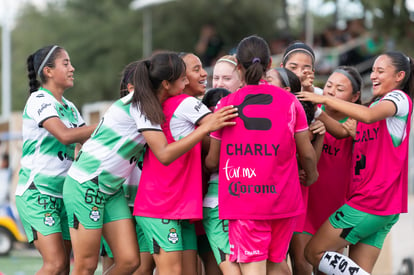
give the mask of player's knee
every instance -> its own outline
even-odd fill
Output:
[[[115,260],[115,264],[123,269],[128,273],[132,273],[136,270],[137,270],[140,265],[140,261],[139,256],[137,257],[130,257],[119,259],[119,261]]]
[[[304,254],[307,261],[313,266],[318,266],[320,259],[321,255],[315,249],[311,244],[308,244],[305,248]]]
[[[66,261],[62,260],[55,260],[57,261],[44,262],[42,269],[47,274],[63,274],[68,268]]]
[[[294,273],[297,274],[311,274],[312,272],[312,267],[310,263],[306,260],[304,259],[301,261],[296,261],[293,267]]]
[[[74,266],[77,271],[76,274],[94,274],[97,268],[98,264],[98,262],[94,260],[90,259],[92,260],[85,260],[81,262],[78,261],[77,263],[75,260],[75,264]]]

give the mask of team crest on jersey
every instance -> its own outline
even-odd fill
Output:
[[[90,213],[90,219],[96,222],[97,221],[99,220],[101,216],[99,215],[101,215],[100,212],[96,206],[95,205],[92,209],[92,211]]]
[[[59,107],[58,110],[61,117],[64,117],[65,116],[64,109],[61,107]]]
[[[54,219],[50,213],[46,213],[45,216],[44,220],[44,224],[48,226],[53,226],[55,224],[55,220]]]
[[[178,234],[176,233],[176,229],[171,227],[170,232],[168,235],[168,239],[170,243],[175,244],[179,241]]]

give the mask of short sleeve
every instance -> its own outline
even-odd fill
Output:
[[[399,90],[393,90],[385,95],[382,100],[387,100],[392,101],[395,105],[397,110],[395,115],[393,116],[402,117],[406,116],[409,112],[409,102],[408,98],[404,92]]]
[[[131,116],[134,120],[138,130],[140,132],[148,130],[154,130],[161,131],[161,126],[158,124],[153,124],[144,114],[140,112],[139,108],[136,107],[131,104],[130,106],[130,110]]]
[[[202,118],[211,113],[211,111],[199,100],[193,97],[186,97],[180,104],[177,109],[174,113],[174,115],[181,119],[185,121],[188,121],[195,125],[199,122]]]
[[[398,90],[393,90],[384,96],[381,100],[387,100],[393,102],[396,108],[396,113],[391,117],[386,117],[387,128],[391,136],[394,145],[397,146],[401,144],[402,140],[408,136],[406,131],[406,127],[409,119],[410,107],[410,100],[406,94],[402,91]]]
[[[42,123],[47,119],[53,117],[59,117],[59,116],[55,107],[55,103],[51,100],[50,96],[42,92],[36,92],[31,95],[28,100],[26,107],[26,111],[29,116],[41,127]]]

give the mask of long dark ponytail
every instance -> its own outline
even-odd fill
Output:
[[[252,35],[241,40],[237,48],[236,58],[237,58],[239,64],[245,69],[244,78],[246,84],[251,85],[257,85],[264,75],[266,71],[269,66],[270,58],[270,50],[266,41],[262,38],[256,35]]]
[[[165,119],[160,102],[157,96],[161,88],[162,81],[166,80],[173,83],[175,81],[185,74],[186,67],[184,61],[175,53],[158,53],[149,59],[138,62],[133,76],[134,93],[132,99],[132,104],[138,107],[153,124],[161,124]]]

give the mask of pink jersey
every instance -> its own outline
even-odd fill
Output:
[[[202,219],[202,193],[201,170],[201,142],[193,148],[167,166],[161,164],[149,148],[144,157],[142,174],[134,205],[134,215],[154,218],[175,219]],[[168,143],[175,142],[169,126],[172,119],[177,108],[189,95],[179,95],[167,99],[163,104],[163,110],[166,117],[166,122],[162,127],[163,131],[166,136]]]
[[[324,142],[320,158],[318,162],[318,168],[319,176],[317,181],[309,187],[309,192],[306,219],[304,229],[307,233],[315,234],[318,229],[328,218],[334,212],[345,203],[345,201],[351,178],[351,162],[353,142],[352,138],[337,139],[328,133],[325,133]]]
[[[300,185],[301,189],[302,196],[302,200],[304,204],[305,208],[305,212],[296,217],[294,232],[298,232],[300,233],[304,231],[304,228],[306,220],[306,215],[307,211],[306,207],[308,203],[309,189],[309,187],[308,186]]]
[[[304,207],[300,187],[296,154],[295,133],[308,129],[306,118],[303,108],[296,98],[282,89],[271,85],[249,85],[222,99],[216,108],[228,105],[237,105],[239,115],[235,120],[237,125],[223,128],[219,131],[212,133],[213,137],[221,140],[221,147],[219,171],[219,219],[276,219],[296,216],[304,212]]]
[[[405,137],[399,146],[395,147],[387,127],[386,119],[370,124],[358,123],[353,156],[353,175],[350,188],[350,196],[348,199],[347,204],[354,208],[367,213],[378,215],[391,215],[407,212],[408,182],[408,151],[412,104],[411,99],[408,99],[409,103],[409,110],[405,132]]]

